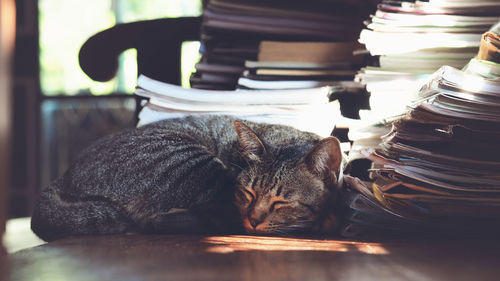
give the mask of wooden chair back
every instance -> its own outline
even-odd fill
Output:
[[[160,81],[180,85],[181,74],[180,69],[181,46],[182,42],[200,40],[201,17],[183,17],[181,18],[171,18],[120,24],[100,32],[89,38],[82,46],[79,53],[79,62],[82,69],[90,78],[96,81],[107,81],[115,77],[118,67],[118,57],[123,51],[133,48],[137,49],[137,57],[138,73]]]

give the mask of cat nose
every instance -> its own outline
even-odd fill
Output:
[[[249,217],[249,221],[252,227],[255,228],[265,220],[263,218],[259,218]]]

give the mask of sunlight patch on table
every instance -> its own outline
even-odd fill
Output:
[[[328,240],[302,239],[298,238],[268,237],[258,236],[213,236],[202,239],[202,242],[211,245],[205,250],[212,253],[219,253],[223,254],[238,251],[313,251],[336,252],[360,252],[368,254],[383,255],[390,253],[379,243],[358,242],[352,241]]]

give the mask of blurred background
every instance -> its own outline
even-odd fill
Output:
[[[12,143],[10,151],[11,167],[11,183],[8,188],[8,208],[6,214],[7,218],[27,217],[31,214],[35,197],[39,190],[61,174],[76,155],[84,148],[101,136],[135,126],[135,100],[132,95],[137,77],[137,70],[135,50],[126,51],[119,59],[120,66],[116,77],[109,82],[94,82],[81,71],[78,62],[78,52],[83,43],[92,35],[116,24],[151,19],[201,15],[202,5],[200,0],[89,0],[85,1],[71,0],[16,0],[16,33],[13,57],[12,82],[12,111],[13,125],[11,137]],[[199,42],[185,42],[182,48],[182,67],[183,85],[189,87],[189,74],[193,71],[195,62],[199,59]]]

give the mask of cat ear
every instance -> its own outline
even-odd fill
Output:
[[[338,176],[340,172],[342,160],[342,154],[340,146],[340,143],[337,138],[333,137],[327,137],[315,145],[306,155],[304,159],[308,169],[314,174],[319,176],[323,179],[332,179],[337,180]]]
[[[240,149],[244,157],[251,161],[259,161],[261,156],[265,154],[266,150],[264,145],[257,135],[247,126],[243,123],[239,121],[234,121],[234,127],[238,136],[239,146],[240,144]]]

